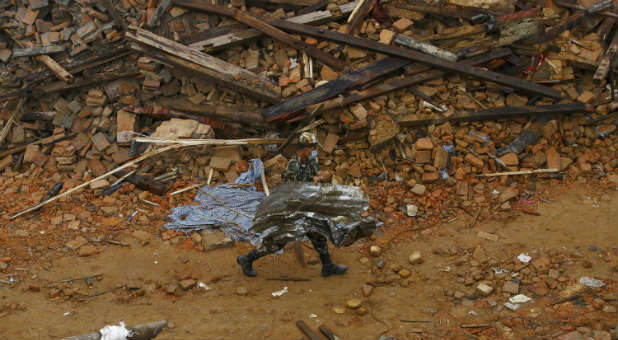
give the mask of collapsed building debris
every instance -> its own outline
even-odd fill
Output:
[[[98,255],[109,246],[131,247],[126,240],[117,240],[117,229],[152,228],[131,236],[146,244],[154,233],[165,242],[187,236],[181,247],[211,251],[250,238],[229,237],[243,233],[252,235],[254,243],[280,238],[307,241],[294,226],[311,221],[337,246],[368,237],[375,227],[370,216],[380,225],[380,233],[401,227],[414,235],[441,228],[446,221],[467,221],[462,225],[474,230],[485,220],[506,220],[519,213],[540,214],[533,205],[547,199],[537,188],[579,182],[614,189],[617,181],[616,97],[617,6],[612,1],[539,1],[447,0],[439,3],[429,1],[293,1],[286,0],[204,2],[194,0],[56,0],[0,3],[0,185],[6,199],[0,202],[6,233],[11,237],[40,233],[46,236],[37,242],[51,253],[61,250],[84,257]],[[473,293],[457,291],[447,296],[457,301],[478,299],[478,304],[503,299],[509,311],[517,309],[521,300],[511,301],[521,288],[547,297],[564,289],[561,273],[540,289],[534,275],[541,272],[535,264],[532,271],[504,280],[500,274],[487,274],[495,282],[505,283],[504,289],[479,279],[461,278]],[[300,133],[313,132],[320,147],[314,156],[320,168],[315,184],[282,184],[284,169],[298,146]],[[413,274],[406,268],[371,267],[375,279],[363,288],[363,295],[370,296],[372,288],[397,282],[407,286]],[[1,235],[0,271],[14,270],[15,264],[3,259],[35,248],[21,249]],[[480,329],[486,338],[511,334],[509,326],[474,322],[460,325],[464,329]],[[179,296],[193,289],[207,290],[188,276],[164,288],[165,295]],[[391,245],[378,244],[381,236],[354,244],[377,260]],[[521,337],[555,337],[567,332],[567,327],[544,322],[542,330]],[[202,232],[206,224],[234,230],[219,239]],[[357,297],[346,306],[363,317],[368,307]],[[306,203],[302,199],[320,200],[318,219],[313,210],[292,205]],[[353,207],[328,202],[328,189],[340,193],[336,201],[354,202]],[[263,171],[253,171],[250,182],[243,182],[249,169],[260,169],[252,160],[263,160]],[[419,265],[425,258],[415,251],[408,264]],[[72,296],[70,290],[49,292],[52,298]],[[483,231],[477,237],[496,243],[497,236]],[[123,288],[134,298],[146,289]],[[282,226],[276,233],[268,227],[274,224]]]

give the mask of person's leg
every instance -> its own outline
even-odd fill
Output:
[[[328,241],[324,236],[317,233],[312,233],[307,235],[311,241],[316,251],[319,255],[322,263],[322,276],[326,277],[335,274],[344,274],[347,270],[347,266],[334,264],[331,259],[328,248]]]
[[[258,273],[253,269],[252,265],[254,261],[270,253],[266,251],[258,251],[257,249],[253,249],[253,250],[246,254],[247,255],[242,255],[237,257],[237,263],[241,266],[243,273],[247,276],[251,277],[255,277]]]

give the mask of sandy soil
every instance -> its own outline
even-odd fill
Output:
[[[105,245],[99,254],[87,257],[48,244],[55,252],[40,249],[27,261],[14,260],[4,274],[15,273],[16,285],[0,285],[0,338],[55,338],[92,332],[106,325],[123,321],[130,325],[163,319],[170,320],[170,326],[159,335],[159,339],[236,338],[302,338],[295,320],[303,320],[316,329],[322,322],[330,326],[343,339],[375,339],[382,335],[404,338],[460,338],[555,337],[579,327],[609,331],[616,325],[616,313],[603,311],[593,300],[616,291],[618,203],[615,190],[598,190],[581,184],[574,186],[553,188],[543,196],[554,200],[535,207],[541,216],[525,215],[503,221],[480,221],[471,229],[472,216],[463,215],[432,228],[413,233],[397,228],[380,230],[375,240],[367,240],[333,252],[334,261],[349,265],[348,274],[338,277],[322,278],[315,254],[306,246],[305,252],[309,265],[301,268],[291,247],[283,255],[267,257],[257,262],[258,278],[245,278],[235,262],[236,256],[249,250],[244,244],[205,253],[184,247],[189,241],[179,238],[163,241],[158,227],[151,227],[152,236],[149,244],[143,245],[126,231],[118,238],[131,246]],[[495,267],[522,271],[521,292],[534,299],[515,312],[501,307],[508,298],[500,292],[502,284],[491,269]],[[523,252],[537,259],[547,255],[558,272],[558,286],[542,296],[533,292],[538,281],[552,282],[548,276],[519,263],[515,256]],[[547,305],[560,299],[560,293],[582,276],[590,276],[605,281],[606,287],[584,293],[582,299],[553,306]],[[166,293],[167,286],[189,277],[207,284],[210,289],[196,288],[171,294]],[[61,284],[59,296],[50,298],[53,289],[44,287],[51,281],[100,274],[99,279],[87,283],[83,280]],[[497,290],[486,298],[475,293],[475,285],[486,280]],[[346,300],[359,296],[367,313],[346,308]],[[415,250],[421,250],[424,262],[414,265],[407,263],[408,256]],[[384,252],[380,257],[368,257],[367,248],[375,244],[382,245]],[[403,279],[392,273],[393,265],[409,269],[412,276]],[[299,282],[267,280],[283,276],[311,279]],[[369,297],[363,296],[362,287],[366,282],[376,286]],[[496,242],[478,236],[480,230],[497,236]],[[270,295],[286,286],[290,291],[277,299]],[[84,296],[115,288],[121,288],[83,300]],[[460,325],[484,323],[489,327],[464,328]],[[610,295],[602,306],[616,306]],[[247,289],[247,295],[237,295],[239,286]],[[382,269],[374,266],[380,259],[385,263]],[[343,314],[335,313],[336,307],[343,307]],[[28,245],[27,238],[16,245]]]

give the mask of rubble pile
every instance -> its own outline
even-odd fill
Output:
[[[480,220],[504,220],[518,213],[538,214],[534,205],[549,199],[539,186],[577,181],[611,189],[618,185],[617,167],[615,55],[618,45],[615,6],[611,1],[492,1],[488,0],[410,1],[295,1],[282,0],[211,2],[188,0],[16,0],[0,5],[0,188],[6,198],[0,202],[5,230],[19,239],[40,232],[39,254],[48,241],[84,257],[100,253],[103,241],[120,242],[106,236],[125,224],[160,227],[171,208],[191,203],[198,185],[232,183],[254,158],[263,159],[268,186],[280,184],[283,169],[296,150],[299,131],[312,131],[321,145],[317,156],[321,170],[316,181],[358,186],[370,196],[370,213],[385,226],[430,233],[430,228],[461,215],[461,226],[472,227]],[[473,294],[520,293],[517,283],[485,268],[451,274],[466,287],[443,293],[448,300]],[[530,283],[537,296],[545,296],[563,282],[553,267],[544,283]],[[409,269],[397,267],[377,278],[373,285],[411,279]],[[161,148],[184,139],[200,144],[157,153]],[[204,249],[201,234],[195,233],[181,247]],[[53,295],[69,299],[74,293],[68,286],[55,288]],[[179,281],[182,291],[197,289],[194,279]],[[366,254],[380,253],[385,245],[371,241]],[[161,231],[162,240],[182,241],[171,231]],[[170,295],[180,295],[175,282],[166,288]],[[55,199],[60,194],[86,183],[87,187]],[[417,253],[407,266],[423,261]],[[0,259],[17,254],[0,251]],[[137,287],[135,295],[149,289]]]

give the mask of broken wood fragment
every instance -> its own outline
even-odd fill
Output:
[[[414,119],[406,120],[405,117],[399,120],[400,126],[421,126],[433,124],[442,124],[448,122],[484,121],[489,120],[523,117],[528,117],[548,115],[559,115],[586,112],[588,107],[582,103],[570,103],[568,104],[559,104],[536,106],[506,107],[496,108],[480,111],[456,114],[450,117],[421,119]]]
[[[540,85],[513,77],[486,70],[481,69],[458,62],[454,62],[436,58],[430,55],[412,50],[383,44],[375,41],[370,40],[310,26],[277,19],[263,19],[268,23],[278,28],[318,38],[337,42],[382,53],[405,58],[439,69],[447,71],[460,73],[477,78],[502,84],[529,93],[545,96],[556,99],[561,99],[561,92],[555,89]],[[223,7],[206,4],[193,0],[174,0],[177,5],[185,7],[209,12],[213,11],[217,13],[222,13],[226,11]]]
[[[22,98],[17,101],[12,101],[15,106],[11,115],[4,126],[0,132],[0,145],[2,145],[10,130],[17,119],[21,112],[21,110],[25,101],[26,100]]]
[[[55,60],[50,57],[46,55],[41,55],[33,57],[38,61],[47,67],[60,79],[68,83],[72,82],[74,78],[68,71],[58,64]],[[23,41],[23,42],[16,39],[12,39],[23,48],[30,48],[34,46],[31,42]]]
[[[358,25],[366,16],[372,9],[376,3],[374,0],[360,0],[348,18],[344,33],[349,34],[355,32]]]
[[[303,321],[299,319],[296,323],[297,327],[311,340],[321,340],[322,338],[313,330]]]
[[[544,169],[526,170],[515,171],[486,174],[480,174],[476,176],[479,177],[494,177],[503,176],[520,175],[527,174],[548,173],[552,173],[559,172],[559,169],[551,168],[547,169]]]

